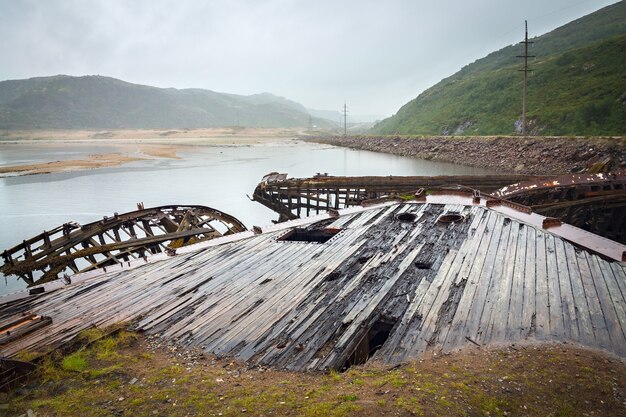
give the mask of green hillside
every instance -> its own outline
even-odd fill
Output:
[[[249,127],[302,127],[310,125],[310,116],[302,105],[289,100],[266,93],[249,96],[219,93],[200,89],[165,89],[133,84],[111,78],[99,76],[72,77],[58,76],[6,81],[0,82],[0,129],[34,129],[57,128],[61,129],[144,128],[193,128],[231,126],[239,125]],[[315,118],[315,123],[320,127],[329,123]]]
[[[537,56],[528,63],[533,70],[528,83],[528,123],[532,132],[547,135],[622,135],[626,133],[626,1],[621,1],[534,39],[528,54]],[[425,91],[400,109],[397,114],[377,124],[372,131],[381,134],[438,134],[451,135],[468,134],[475,135],[512,134],[520,127],[522,85],[522,60],[515,55],[522,55],[522,45],[514,45],[502,49],[465,67],[460,71]]]

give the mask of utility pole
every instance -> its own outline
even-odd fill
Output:
[[[528,33],[527,22],[525,19],[525,36],[524,41],[519,42],[524,45],[524,55],[518,56],[516,57],[520,58],[524,58],[524,65],[522,70],[521,70],[524,74],[523,92],[522,115],[522,135],[526,137],[526,130],[527,92],[527,88],[528,72],[533,72],[528,67],[528,58],[535,57],[528,55],[528,45],[535,42],[528,41]]]
[[[344,136],[347,136],[347,106],[345,102],[344,103],[343,108],[344,126]]]

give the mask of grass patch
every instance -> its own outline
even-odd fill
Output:
[[[190,363],[187,356],[165,350],[147,351],[140,337],[103,336],[72,353],[48,355],[38,366],[36,377],[18,390],[0,395],[0,402],[9,404],[8,415],[19,415],[29,408],[44,416],[164,415],[178,417],[193,415],[252,416],[284,415],[322,417],[400,415],[430,416],[435,415],[518,415],[562,417],[572,415],[618,415],[623,412],[623,402],[626,391],[626,364],[585,350],[568,350],[559,346],[540,349],[518,347],[514,350],[467,352],[427,359],[388,371],[375,364],[354,367],[344,373],[295,373],[268,369],[246,368],[243,364],[204,357]]]
[[[67,371],[82,372],[87,368],[87,359],[85,359],[85,354],[81,351],[79,351],[63,358],[61,362],[61,368]]]

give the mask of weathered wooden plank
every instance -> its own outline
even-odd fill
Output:
[[[545,234],[546,248],[546,257],[548,292],[548,302],[550,318],[550,337],[559,340],[565,340],[566,336],[565,326],[563,314],[562,301],[559,285],[558,270],[555,248],[555,239],[553,235],[549,234]]]
[[[294,339],[299,339],[301,334],[306,333],[306,340],[314,340],[312,348],[307,345],[307,350],[298,352],[298,358],[296,363],[283,364],[282,361],[280,366],[297,367],[301,365],[306,366],[309,360],[313,360],[312,356],[321,345],[326,343],[329,337],[331,337],[336,330],[336,321],[333,325],[332,320],[337,320],[337,317],[342,317],[342,314],[346,314],[356,303],[351,299],[359,300],[368,295],[361,291],[357,291],[350,295],[350,299],[339,298],[339,294],[335,295],[333,299],[326,299],[323,307],[325,316],[321,323],[315,320],[313,325],[310,329],[306,326],[298,326],[301,328],[296,330],[297,334],[289,334]],[[349,303],[344,312],[338,312],[334,306],[339,305],[341,309],[344,304]],[[284,353],[278,355],[283,358],[288,356],[290,351],[288,350]],[[264,362],[269,355],[278,354],[275,352],[271,352],[263,357]],[[316,307],[314,315],[318,313],[320,309]],[[331,322],[324,326],[324,322],[329,320],[330,318]],[[400,249],[407,245],[400,245]],[[318,303],[319,298],[314,302]],[[333,314],[341,314],[338,316]]]
[[[609,263],[605,262],[601,262],[597,260],[605,281],[610,297],[614,309],[617,317],[618,323],[617,323],[621,331],[621,338],[618,333],[614,339],[617,350],[621,353],[626,353],[626,306],[623,294],[620,289],[614,272]]]
[[[437,329],[437,321],[442,306],[449,296],[450,288],[456,277],[455,273],[450,273],[452,266],[457,259],[458,251],[450,251],[446,256],[436,276],[422,300],[421,304],[416,313],[424,319],[421,327],[416,335],[418,339],[410,346],[409,354],[416,354],[424,351],[430,346],[430,342]]]
[[[520,337],[524,339],[535,336],[536,326],[536,311],[535,306],[536,284],[536,270],[537,258],[536,247],[537,241],[535,228],[526,225],[525,230],[527,235],[526,242],[526,247],[524,263],[524,280],[523,293],[522,314],[520,326]]]
[[[490,283],[491,275],[497,257],[497,253],[504,221],[503,217],[492,213],[493,223],[485,230],[488,235],[488,244],[482,245],[469,273],[467,284],[460,300],[458,309],[453,319],[452,326],[446,340],[446,349],[453,349],[467,344],[466,337],[475,338],[478,330],[488,288]]]
[[[391,337],[390,348],[386,349],[387,343],[381,354],[391,355],[394,362],[398,362],[404,359],[407,352],[414,343],[417,338],[421,328],[421,324],[424,318],[421,313],[416,313],[421,306],[431,284],[429,280],[425,276],[421,278],[420,285],[416,288],[411,301],[400,322],[398,329]],[[465,211],[471,222],[467,228],[467,235],[459,248],[457,258],[461,264],[458,271],[455,272],[456,279],[453,285],[457,286],[460,284],[459,279],[459,273],[463,265],[470,263],[478,249],[478,244],[483,235],[487,222],[483,220],[483,215],[487,215],[483,209],[476,207],[472,207]],[[440,330],[436,343],[443,344],[449,327]]]
[[[475,292],[478,284],[479,274],[482,268],[491,240],[491,230],[493,230],[497,217],[495,213],[484,210],[481,216],[480,225],[476,230],[472,239],[472,246],[468,248],[468,253],[464,258],[455,282],[455,286],[464,285],[464,290],[444,340],[444,350],[450,350],[455,349],[463,343],[461,334],[470,310]]]
[[[354,291],[350,296],[350,298],[346,298],[347,294],[341,292],[331,304],[336,304],[339,300],[339,305],[349,304],[336,316],[340,320],[345,315],[349,314],[350,311],[355,308],[360,300],[368,299],[377,294],[379,290],[378,285],[374,287],[368,284],[373,291],[366,292],[360,291]],[[335,331],[339,331],[338,337],[351,333],[350,329],[337,329],[336,322],[331,327],[331,332],[326,332],[320,327],[319,332],[309,335],[314,338],[316,333],[324,333],[323,340],[325,341],[334,334]],[[407,246],[420,232],[415,226],[409,235],[412,239],[408,239],[403,245],[398,245],[397,250],[404,250],[417,246],[420,242],[416,240],[411,245]],[[329,355],[334,355],[332,361],[339,361],[339,356],[343,352],[332,352],[328,355],[321,356],[319,363],[325,363],[324,360],[328,360]],[[387,263],[385,268],[389,271],[394,270],[401,266],[393,267],[393,265],[403,260],[394,254],[393,259],[397,261]],[[384,280],[391,279],[387,273],[383,272]],[[346,348],[337,350],[345,351]],[[379,272],[371,272],[376,275]],[[297,356],[302,357],[302,353]],[[360,288],[366,288],[364,286]]]
[[[514,257],[513,277],[512,281],[511,296],[507,317],[506,336],[512,342],[519,340],[522,326],[521,322],[522,318],[525,273],[525,261],[527,246],[527,235],[525,232],[526,225],[520,224],[517,234],[516,251]]]
[[[573,294],[570,273],[570,269],[567,264],[571,265],[570,260],[566,258],[564,243],[561,239],[555,239],[555,252],[557,259],[557,264],[559,280],[559,286],[561,298],[561,303],[564,320],[565,332],[566,336],[569,340],[580,341],[580,333]]]
[[[582,276],[575,248],[570,244],[565,242],[564,247],[565,255],[569,269],[569,273],[573,298],[577,320],[579,328],[579,341],[588,346],[593,346],[596,342],[590,310],[591,308],[588,303]]]
[[[537,229],[536,234],[536,266],[535,270],[536,276],[536,292],[535,296],[536,324],[535,334],[538,339],[543,340],[549,338],[550,332],[550,303],[548,285],[548,266],[546,260],[546,233]]]
[[[408,346],[407,355],[417,355],[435,344],[443,345],[450,330],[450,323],[458,312],[459,301],[465,294],[467,279],[469,275],[469,269],[474,260],[472,256],[476,251],[483,236],[482,232],[486,231],[491,218],[490,213],[485,211],[473,218],[468,231],[469,243],[467,240],[452,257],[447,255],[436,276],[420,303],[414,314],[421,318],[421,326],[417,326],[416,331],[408,333],[403,342],[402,347]],[[440,315],[444,314],[451,318],[445,318]],[[482,225],[476,232],[477,225]],[[444,319],[450,321],[444,323]]]
[[[349,316],[344,319],[343,323],[349,325],[344,333],[335,344],[335,351],[322,362],[323,366],[331,367],[336,365],[338,360],[342,359],[341,349],[347,349],[349,342],[353,336],[365,322],[369,320],[373,312],[379,305],[383,299],[388,298],[390,291],[421,250],[422,246],[418,246],[410,251],[402,261],[393,275],[384,284],[377,293],[372,295],[366,305],[357,307],[350,312]],[[351,322],[345,322],[348,318]]]
[[[225,285],[226,280],[223,276],[225,272],[232,271],[235,266],[241,266],[241,259],[234,256],[218,256],[207,259],[199,258],[196,262],[205,264],[210,263],[211,267],[211,276],[216,278],[211,281],[207,281],[207,277],[204,273],[197,271],[187,272],[185,282],[181,283],[174,281],[162,287],[161,291],[168,291],[176,293],[187,288],[193,288],[203,281],[207,285],[204,289],[204,293],[216,290],[221,285]],[[256,253],[246,259],[247,263],[254,263],[263,259],[266,254],[267,246],[271,241],[271,237],[267,236],[263,239],[258,239],[257,245],[251,245],[246,249],[254,249]],[[140,322],[137,327],[147,330],[164,322],[176,311],[170,310],[170,313],[161,315],[158,308],[156,312],[156,317],[151,315],[146,315],[145,319]],[[250,242],[245,242],[244,244],[250,244]],[[244,253],[250,253],[245,250]]]
[[[333,253],[340,255],[336,262],[336,266],[351,256],[353,252],[360,248],[364,242],[362,233],[353,233],[353,239],[360,238],[359,243],[354,245],[345,245],[338,244],[339,248],[344,247],[343,255],[340,250]],[[273,320],[268,320],[264,323],[253,323],[255,326],[247,326],[248,329],[256,329],[254,334],[259,335],[266,331],[271,325],[281,318],[275,316]],[[327,267],[329,259],[322,257],[318,257],[314,263],[309,263],[308,269],[315,274],[323,267]],[[293,297],[292,291],[299,286],[297,282],[285,290],[278,293],[283,302],[293,303],[295,299]],[[327,269],[326,274],[319,274],[319,276],[312,284],[314,286],[325,280],[327,275],[335,269]],[[306,275],[306,271],[299,268],[286,274],[293,274]],[[242,321],[240,327],[245,327],[249,320],[255,321],[255,317],[251,317]],[[277,311],[281,311],[285,310],[285,306],[273,306]],[[271,304],[267,302],[266,307],[270,308]],[[303,292],[302,298],[308,295]],[[227,340],[222,340],[221,343],[227,343]],[[248,349],[246,354],[251,353]]]
[[[612,267],[613,274],[616,280],[616,282],[620,290],[622,297],[622,299],[626,300],[626,263],[610,262],[608,266]]]
[[[616,310],[615,306],[611,297],[610,291],[604,278],[600,265],[603,261],[596,256],[585,252],[585,256],[588,263],[597,294],[611,342],[611,349],[614,351],[622,351],[626,343]]]
[[[594,345],[604,349],[611,349],[611,342],[602,306],[598,296],[595,283],[585,253],[579,250],[575,250],[576,260],[577,265],[580,272],[581,280],[585,296],[593,330],[595,341]]]
[[[273,294],[265,294],[268,302],[252,315],[242,318],[237,330],[230,335],[230,339],[246,340],[255,341],[284,316],[286,312],[296,307],[301,300],[307,296],[309,292],[326,279],[327,274],[318,274],[322,262],[311,262],[308,266],[299,268],[297,272],[299,279],[289,279],[291,274],[287,273],[281,280],[287,285],[267,289]],[[362,245],[346,245],[345,250],[336,262],[340,262],[352,256]],[[252,356],[255,352],[249,349],[246,354]],[[224,344],[232,343],[228,340],[223,340]],[[258,320],[259,315],[264,319]],[[355,238],[359,235],[355,233]]]
[[[492,341],[499,341],[503,340],[506,334],[509,306],[511,302],[511,296],[514,274],[515,259],[517,247],[519,224],[514,224],[509,227],[509,232],[507,238],[506,250],[502,259],[496,266],[493,282],[498,284],[497,290],[491,289],[489,296],[494,301],[491,303],[492,307],[483,320],[487,323],[480,326],[486,330],[480,337],[476,336],[476,341],[482,344],[488,343]]]

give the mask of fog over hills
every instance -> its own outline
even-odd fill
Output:
[[[290,100],[267,93],[256,94],[247,96],[223,93],[202,89],[166,89],[134,84],[103,76],[86,76],[78,77],[59,75],[53,76],[0,82],[0,129],[90,129],[141,128],[193,128],[234,126],[257,127],[332,127],[335,123],[311,115],[303,105]]]

